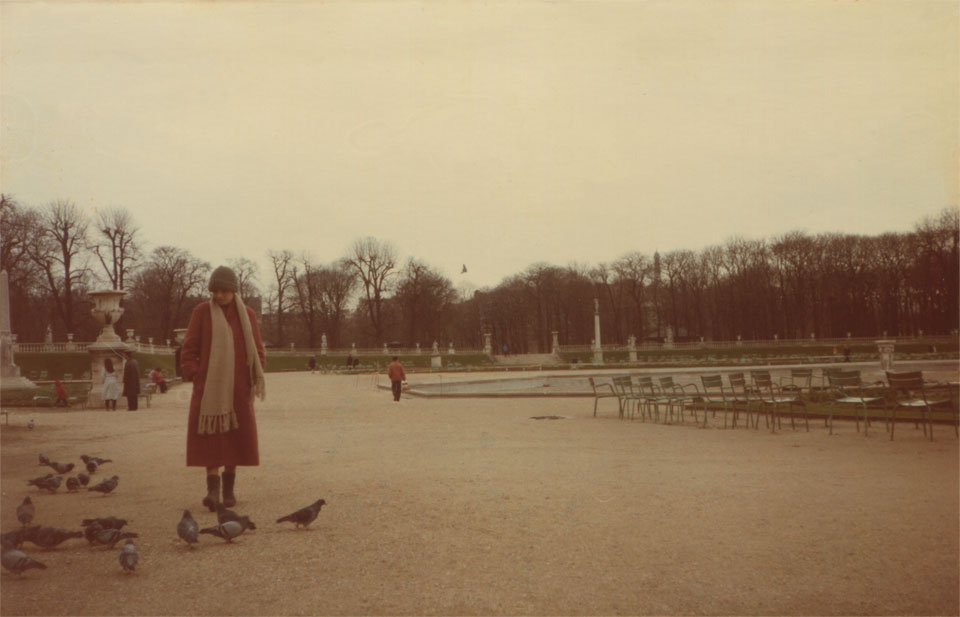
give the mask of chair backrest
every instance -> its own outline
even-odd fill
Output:
[[[630,376],[617,376],[613,378],[613,383],[615,390],[619,393],[627,393],[632,391],[632,384]]]
[[[861,378],[859,370],[852,370],[848,371],[838,370],[827,373],[828,378],[831,386],[844,388],[845,387],[857,387],[861,386]]]
[[[768,389],[772,388],[772,379],[768,371],[751,371],[751,375],[754,381],[754,384],[759,388],[764,389]]]
[[[739,389],[742,391],[746,391],[746,379],[744,374],[738,372],[736,373],[728,373],[728,379],[729,383],[732,389],[736,390]]]
[[[648,376],[640,376],[635,376],[634,379],[636,384],[640,390],[642,392],[646,394],[655,394],[655,388],[652,377]]]
[[[660,386],[664,391],[669,390],[675,390],[675,385],[672,376],[659,377]]]
[[[722,375],[701,375],[701,381],[703,386],[705,390],[714,389],[723,389],[722,379]]]
[[[918,371],[897,373],[887,371],[886,375],[889,385],[893,390],[902,391],[923,390],[923,382],[922,371]]]
[[[796,369],[791,369],[791,379],[795,382],[803,382],[809,385],[812,379],[813,369],[798,369],[794,368]]]

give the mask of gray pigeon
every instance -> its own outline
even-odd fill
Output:
[[[35,427],[36,426],[35,421],[34,419],[30,419],[27,426],[29,430],[33,430]]]
[[[118,559],[123,570],[129,572],[134,571],[139,558],[139,552],[132,540],[127,539],[126,543],[120,548]]]
[[[49,462],[48,465],[56,471],[56,473],[61,475],[69,472],[75,467],[74,463],[69,463]]]
[[[242,523],[246,529],[256,530],[256,526],[250,519],[248,515],[240,515],[232,510],[226,508],[222,503],[217,503],[217,515],[218,523],[223,523],[229,521],[236,521]]]
[[[199,526],[188,509],[184,509],[182,517],[177,526],[177,535],[192,547],[192,545],[198,543]]]
[[[199,531],[200,534],[210,534],[225,539],[228,543],[243,533],[246,527],[241,522],[235,521],[227,521],[214,527],[206,528]]]
[[[297,529],[302,525],[305,529],[316,519],[322,507],[326,503],[324,499],[319,499],[311,505],[304,507],[289,515],[277,519],[276,523],[287,522],[294,522]]]
[[[95,461],[91,460],[86,463],[86,468],[89,473],[95,473],[97,470],[99,465],[95,462]]]
[[[0,535],[0,542],[6,547],[20,548],[27,539],[41,527],[39,526],[33,526],[31,527],[25,527]]]
[[[4,551],[0,559],[4,568],[11,572],[16,573],[19,577],[25,571],[32,568],[41,569],[45,569],[48,567],[42,563],[35,560],[22,551],[15,549],[9,549]]]
[[[118,529],[102,529],[95,534],[96,543],[106,545],[112,548],[120,540],[132,538],[137,538],[138,534],[131,532],[125,532]]]
[[[72,538],[82,538],[84,534],[80,531],[68,531],[63,529],[51,527],[41,527],[37,529],[26,539],[34,544],[43,548],[53,548],[65,541]]]
[[[92,487],[88,487],[88,491],[95,491],[102,492],[105,496],[117,488],[119,478],[116,474],[110,478],[102,481]]]
[[[68,491],[72,492],[77,491],[81,488],[81,484],[78,478],[71,476],[66,479],[66,487]]]
[[[28,495],[17,508],[17,518],[21,525],[25,526],[31,522],[35,515],[35,507]]]
[[[89,457],[89,461],[87,462],[91,461],[95,462],[98,466],[101,466],[106,463],[111,462],[112,462],[112,459],[105,459],[100,457],[92,456],[93,457]]]
[[[89,474],[85,472],[80,472],[77,476],[81,485],[87,486],[90,480]]]
[[[125,519],[109,516],[111,517],[105,517],[89,519],[83,519],[80,526],[87,527],[97,525],[102,529],[121,529],[129,522]]]
[[[28,484],[36,486],[40,489],[48,490],[52,493],[57,491],[62,482],[62,477],[50,475],[43,478],[38,478],[28,481]]]

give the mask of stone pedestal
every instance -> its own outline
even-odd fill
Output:
[[[666,334],[663,349],[674,349],[674,335],[673,328],[669,324],[666,328]]]
[[[492,343],[492,333],[484,333],[484,354],[488,356],[493,356]]]
[[[87,347],[91,362],[90,370],[92,385],[87,401],[88,406],[98,408],[103,406],[103,396],[104,360],[110,358],[121,382],[122,378],[123,353],[129,349],[128,344],[124,343],[115,331],[114,325],[120,318],[124,311],[119,302],[126,292],[122,290],[102,290],[88,293],[96,303],[90,314],[101,324],[101,332],[96,341]],[[132,339],[133,330],[127,330],[128,336]]]
[[[631,334],[628,338],[628,344],[629,362],[638,362],[636,344],[636,336]]]
[[[551,353],[554,357],[559,358],[560,356],[559,331],[552,331]]]
[[[894,366],[894,356],[895,342],[892,340],[880,340],[876,341],[880,354],[880,361],[881,369],[885,371],[892,371]]]
[[[420,344],[418,341],[416,344],[415,351],[415,355],[421,355],[421,349]]]
[[[9,307],[9,292],[8,275],[6,271],[0,271],[0,387],[3,391],[24,390],[34,390],[38,386],[20,374],[20,369],[14,362],[14,353],[15,336],[11,331],[11,327]]]
[[[327,354],[328,347],[326,334],[324,332],[321,337],[321,345],[320,356],[326,356]]]
[[[431,355],[431,367],[436,368],[442,368],[442,358],[439,353],[435,353]]]
[[[451,342],[450,342],[448,350],[448,355],[454,355],[456,354],[453,343]]]

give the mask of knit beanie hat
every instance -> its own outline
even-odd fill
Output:
[[[222,290],[232,291],[236,294],[239,290],[239,284],[237,276],[232,269],[226,266],[220,266],[215,269],[212,274],[208,286],[209,291]]]

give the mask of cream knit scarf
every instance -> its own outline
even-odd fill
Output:
[[[223,310],[215,301],[210,299],[212,332],[211,347],[204,392],[201,399],[198,431],[200,435],[228,431],[239,427],[233,403],[234,381],[234,341],[232,329],[227,321]],[[239,295],[235,293],[234,298],[242,329],[251,384],[251,394],[262,400],[265,396],[265,380],[246,308]]]

